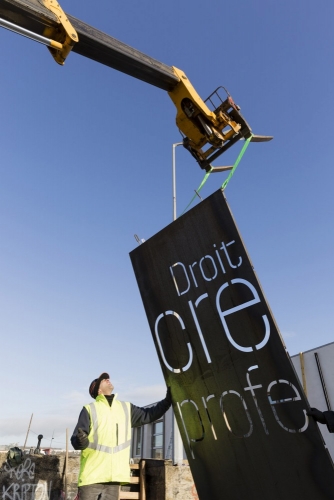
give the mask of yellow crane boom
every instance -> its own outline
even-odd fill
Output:
[[[224,87],[218,87],[204,102],[198,94],[183,71],[160,62],[64,12],[57,0],[0,0],[0,25],[17,33],[26,36],[46,45],[57,63],[63,65],[68,55],[72,51],[153,85],[167,91],[177,110],[176,123],[183,137],[183,145],[194,157],[202,169],[210,170],[212,162],[239,140],[251,137],[252,141],[262,142],[271,140],[272,136],[257,136],[253,134],[251,128],[241,114],[240,110]],[[220,96],[222,91],[226,93],[225,97]]]

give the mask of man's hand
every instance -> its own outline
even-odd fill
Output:
[[[87,434],[81,429],[83,428],[78,428],[77,437],[81,449],[86,449],[89,443]]]
[[[315,408],[311,408],[305,413],[309,416],[313,417],[316,421],[321,423],[324,424],[326,423],[325,416],[324,418],[323,412],[322,412]]]

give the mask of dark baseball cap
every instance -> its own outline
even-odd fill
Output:
[[[94,399],[96,399],[101,381],[110,378],[108,373],[104,372],[100,375],[100,376],[92,381],[89,388],[89,392],[90,396]]]

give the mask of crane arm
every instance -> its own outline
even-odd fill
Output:
[[[177,84],[179,80],[171,67],[135,49],[99,30],[68,14],[65,14],[76,33],[78,42],[73,44],[72,51],[86,57],[167,91],[171,91]],[[60,26],[59,20],[56,15],[39,0],[0,0],[0,17],[42,36],[50,35],[57,39]],[[58,2],[54,1],[48,5],[53,3],[57,6]]]
[[[180,79],[176,76],[171,67],[106,34],[71,16],[69,18],[78,32],[80,43],[76,44],[73,49],[74,52],[117,70],[167,91],[173,91]]]
[[[240,139],[251,137],[252,141],[261,142],[271,140],[272,136],[254,136],[248,124],[241,114],[239,108],[225,89],[221,87],[227,94],[223,100],[217,88],[204,102],[199,96],[183,71],[160,62],[104,33],[63,11],[57,0],[0,0],[0,25],[29,37],[27,31],[35,36],[35,40],[43,43],[42,38],[49,41],[46,44],[57,63],[64,64],[66,57],[72,51],[167,91],[177,110],[176,123],[183,137],[183,145],[194,157],[202,169],[211,170],[211,163]]]

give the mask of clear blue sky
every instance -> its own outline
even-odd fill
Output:
[[[1,387],[0,444],[23,443],[31,414],[35,413],[27,445],[36,445],[39,432],[46,436],[41,445],[48,446],[54,431],[54,446],[64,446],[66,427],[71,433],[82,405],[89,402],[88,385],[103,371],[109,371],[119,397],[143,406],[164,397],[165,387],[128,254],[137,245],[134,235],[147,239],[172,221],[171,145],[181,139],[175,124],[175,107],[166,92],[72,53],[63,68],[57,65],[43,46],[0,28],[1,99],[0,276]],[[255,133],[273,135],[275,140],[266,144],[251,144],[227,189],[227,197],[265,293],[291,355],[333,341],[334,306],[333,183],[333,91],[334,3],[326,1],[242,0],[238,2],[125,0],[121,2],[80,0],[62,0],[63,10],[166,64],[183,69],[203,99],[220,84],[228,88]],[[178,215],[183,211],[203,177],[203,171],[181,146],[176,153]],[[219,188],[226,176],[213,174],[201,192],[204,198]],[[231,149],[217,164],[230,164],[236,157],[241,144]]]

